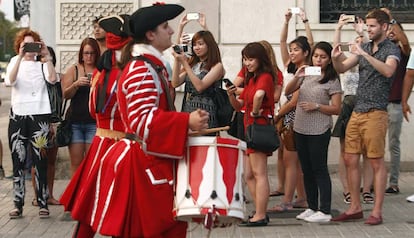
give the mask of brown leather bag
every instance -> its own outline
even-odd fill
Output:
[[[294,136],[293,126],[290,122],[288,125],[284,125],[283,120],[284,122],[284,117],[281,117],[276,123],[276,128],[281,140],[284,147],[289,151],[296,151]]]

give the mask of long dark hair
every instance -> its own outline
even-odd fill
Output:
[[[308,52],[308,54],[305,60],[305,63],[307,63],[310,61],[311,51],[311,47],[308,41],[307,37],[303,36],[299,36],[293,40],[289,43],[289,47],[291,44],[295,44],[300,48],[301,48],[304,53],[307,52]],[[288,73],[295,73],[298,67],[293,63],[291,62],[289,62],[287,69]]]
[[[253,58],[258,60],[259,64],[259,66],[256,72],[248,72],[246,69],[246,76],[245,81],[246,79],[246,85],[248,84],[249,80],[253,78],[254,81],[257,77],[254,77],[259,75],[262,73],[268,73],[272,75],[274,84],[277,77],[277,75],[275,75],[275,71],[266,50],[263,45],[258,42],[251,42],[253,43],[249,43],[243,48],[242,53],[242,58]]]
[[[221,56],[219,48],[217,43],[214,38],[214,37],[210,31],[197,31],[199,32],[195,33],[192,39],[191,45],[192,51],[196,42],[201,39],[204,41],[207,46],[208,51],[207,52],[207,58],[204,67],[206,70],[210,70],[213,66],[220,62],[221,62]],[[193,55],[189,60],[189,64],[191,67],[201,61],[199,57],[194,54]]]
[[[338,78],[338,75],[336,71],[333,66],[332,62],[330,62],[327,66],[324,73],[324,77],[318,82],[321,84],[323,84],[329,81],[330,80],[334,80]],[[328,56],[331,61],[331,53],[333,48],[332,47],[330,43],[323,41],[319,42],[318,42],[313,49],[312,52],[311,56],[313,57],[314,54],[316,49],[319,49],[324,51]],[[313,65],[313,63],[311,60],[311,65]]]

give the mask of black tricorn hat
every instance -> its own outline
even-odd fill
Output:
[[[130,33],[133,38],[139,38],[145,35],[146,32],[155,28],[162,23],[169,20],[173,19],[185,10],[182,6],[175,4],[166,4],[157,2],[151,6],[147,7],[140,8],[131,15],[129,21]]]
[[[129,33],[128,32],[128,27],[124,24],[128,24],[129,16],[130,15],[124,14],[120,15],[113,15],[101,18],[98,22],[98,24],[106,31],[104,32],[109,32],[122,37],[127,37]]]

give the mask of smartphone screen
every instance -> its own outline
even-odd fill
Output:
[[[305,74],[306,76],[315,75],[321,75],[321,67],[317,66],[308,66],[310,67],[306,67],[305,70]]]
[[[187,16],[187,20],[198,20],[199,18],[199,13],[188,13]]]
[[[355,15],[345,15],[344,18],[345,22],[350,23],[355,23],[356,17],[355,19]]]
[[[349,51],[350,49],[350,45],[345,43],[346,44],[341,44],[341,45],[340,48],[341,46],[341,51]]]
[[[291,7],[290,10],[291,8],[291,13],[294,14],[299,14],[300,12],[300,8],[298,7]]]

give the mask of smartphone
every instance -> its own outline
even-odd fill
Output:
[[[226,87],[230,87],[234,85],[228,78],[223,78],[223,82],[225,83]]]
[[[195,33],[187,33],[187,34],[190,39],[190,41],[191,41]]]
[[[350,45],[347,43],[341,43],[341,47],[340,45],[341,49],[341,51],[350,51]]]
[[[34,52],[39,53],[41,51],[42,45],[39,43],[31,42],[27,42],[29,43],[25,43],[23,47],[24,52]]]
[[[87,73],[87,77],[90,82],[92,78],[92,73]]]
[[[199,18],[199,13],[187,13],[187,18],[186,16],[187,20],[198,20]]]
[[[308,66],[310,67],[306,67],[305,70],[305,74],[306,76],[317,75],[321,75],[321,67],[317,66]]]
[[[300,8],[298,7],[291,7],[290,9],[292,14],[299,14],[300,12]]]
[[[344,19],[345,22],[350,23],[355,23],[356,17],[355,19],[355,15],[345,15],[343,19]]]

